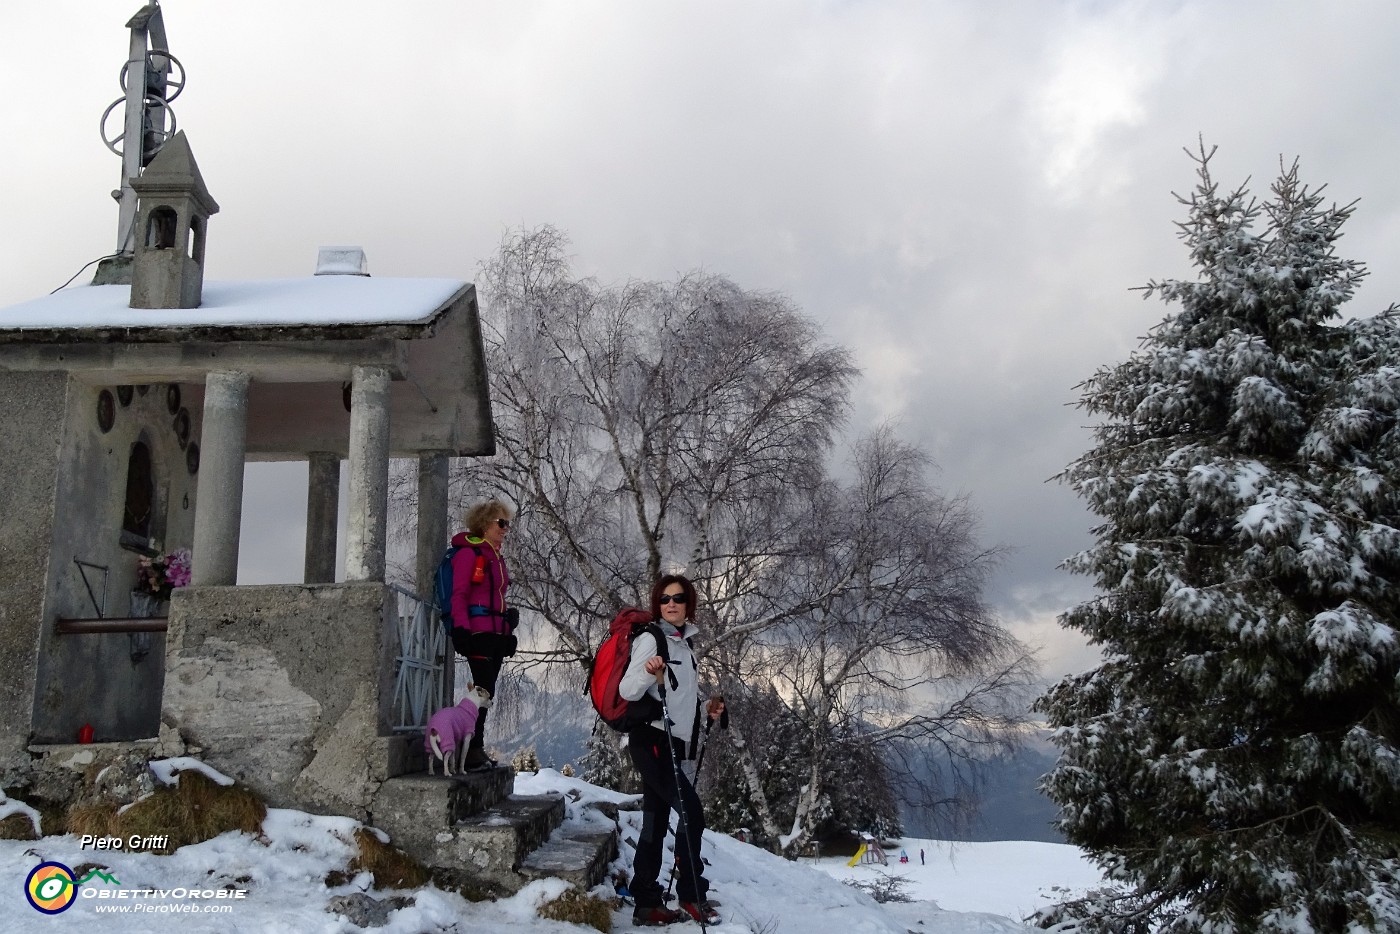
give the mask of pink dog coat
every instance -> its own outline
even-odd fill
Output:
[[[439,744],[444,756],[448,756],[471,736],[475,730],[479,709],[473,697],[468,695],[455,706],[442,708],[431,716],[425,730],[425,749],[430,756],[434,754],[431,744],[431,735],[435,730],[439,737]]]

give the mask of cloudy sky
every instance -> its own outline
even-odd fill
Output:
[[[1089,444],[1072,387],[1099,366],[1122,360],[1166,310],[1128,291],[1152,278],[1189,273],[1173,224],[1182,214],[1172,195],[1195,181],[1184,147],[1217,144],[1216,178],[1265,191],[1283,155],[1341,202],[1362,199],[1343,248],[1374,270],[1351,307],[1365,317],[1400,299],[1400,95],[1394,50],[1400,37],[1400,6],[1392,2],[1024,0],[666,0],[529,2],[306,0],[168,0],[162,5],[172,53],[188,68],[188,87],[173,106],[221,211],[209,224],[209,279],[272,278],[310,274],[320,244],[363,244],[374,276],[473,277],[509,227],[554,223],[572,236],[578,272],[605,279],[666,278],[700,267],[791,296],[862,365],[852,429],[889,416],[936,457],[944,490],[970,495],[982,517],[984,539],[1010,547],[988,595],[1053,676],[1088,667],[1094,653],[1055,627],[1055,615],[1090,591],[1055,565],[1087,543],[1092,519],[1068,489],[1047,481]],[[45,294],[115,246],[120,162],[100,141],[97,119],[118,94],[134,0],[49,0],[7,7],[0,73],[4,180],[0,184],[0,307]],[[300,580],[305,468],[250,469],[241,580]]]

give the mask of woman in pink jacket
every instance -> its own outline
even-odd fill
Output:
[[[506,595],[511,579],[501,553],[512,516],[510,508],[500,500],[492,499],[473,506],[465,515],[466,530],[452,537],[452,545],[458,549],[452,559],[451,637],[455,651],[467,659],[474,684],[495,695],[497,681],[504,659],[514,654],[516,641],[514,631],[518,623],[518,611],[507,606]],[[487,710],[479,712],[463,768],[481,768],[495,764],[484,751],[484,728]]]

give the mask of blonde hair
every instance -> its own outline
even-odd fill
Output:
[[[492,498],[477,504],[468,509],[464,517],[464,523],[469,534],[475,537],[481,537],[489,524],[498,518],[512,519],[513,513],[509,506],[499,499]]]

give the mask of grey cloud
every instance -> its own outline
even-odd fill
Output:
[[[176,109],[222,212],[210,223],[210,277],[221,279],[307,275],[321,243],[362,243],[374,275],[472,276],[508,225],[556,224],[572,236],[580,272],[611,280],[667,277],[702,266],[752,287],[785,291],[865,362],[852,428],[892,414],[939,459],[943,487],[972,496],[988,539],[1012,547],[988,593],[1006,619],[1046,651],[1047,669],[1069,670],[1093,657],[1049,621],[1088,587],[1053,567],[1087,542],[1092,519],[1064,487],[1044,483],[1087,445],[1072,387],[1099,366],[1120,361],[1168,310],[1128,292],[1150,278],[1189,272],[1172,224],[1182,214],[1170,195],[1194,182],[1181,146],[1219,142],[1219,178],[1265,186],[1281,155],[1302,157],[1304,174],[1342,200],[1364,199],[1341,249],[1374,265],[1353,309],[1369,315],[1400,295],[1400,177],[1393,170],[1400,116],[1392,49],[1400,8],[1384,3],[1239,2],[953,3],[886,2],[403,4],[391,19],[364,0],[288,4],[251,0],[233,10],[169,0],[163,7],[173,48],[190,75]],[[114,245],[117,165],[94,131],[125,55],[126,6],[54,0],[15,12],[13,41],[0,63],[0,120],[13,129],[0,194],[0,305],[42,295]],[[299,565],[304,491],[284,466],[250,472],[246,575],[256,580]]]

